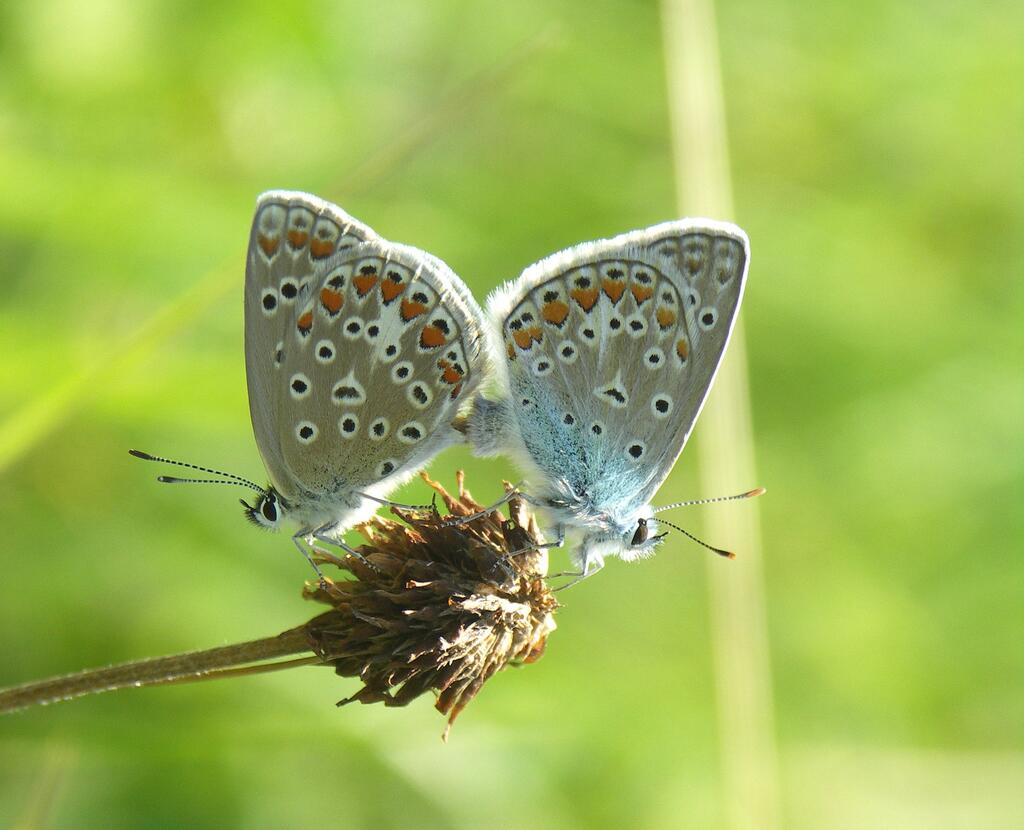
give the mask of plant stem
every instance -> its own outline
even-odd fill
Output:
[[[110,691],[123,688],[198,681],[245,674],[255,674],[322,662],[314,655],[291,660],[265,663],[258,662],[312,651],[304,625],[271,637],[204,650],[135,661],[109,667],[84,671],[0,690],[0,714],[36,705],[44,705],[90,694]]]
[[[778,753],[775,738],[769,635],[767,629],[757,504],[745,504],[739,510],[736,505],[705,513],[703,528],[709,538],[728,540],[731,548],[740,552],[739,568],[710,567],[721,563],[708,562],[709,600],[723,782],[724,825],[732,830],[772,830],[783,826]],[[733,204],[722,81],[714,0],[662,0],[668,89],[680,215],[733,219]],[[742,319],[737,322],[698,429],[697,448],[703,492],[723,493],[740,481],[755,481],[755,462]]]

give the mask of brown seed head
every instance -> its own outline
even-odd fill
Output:
[[[536,550],[537,525],[520,499],[510,501],[507,520],[498,510],[462,526],[445,525],[454,516],[468,516],[483,509],[464,488],[461,472],[457,498],[423,475],[424,479],[441,495],[451,516],[443,516],[435,509],[420,511],[393,510],[405,523],[377,517],[359,528],[368,542],[359,548],[366,561],[350,556],[339,558],[320,552],[318,559],[349,572],[354,578],[306,587],[305,596],[333,607],[306,625],[313,650],[341,676],[360,678],[363,688],[337,704],[382,702],[387,706],[403,706],[430,689],[437,694],[436,708],[449,717],[447,730],[487,679],[510,663],[530,663],[542,656],[548,634],[555,629],[553,613],[558,604],[546,584],[547,554]]]

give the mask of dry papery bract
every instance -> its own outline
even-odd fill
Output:
[[[508,504],[509,519],[497,510],[464,525],[447,525],[451,518],[473,514],[483,509],[465,489],[463,474],[458,473],[458,496],[452,496],[438,483],[421,476],[443,499],[451,516],[444,516],[435,508],[413,511],[393,509],[403,522],[377,516],[358,529],[368,541],[359,548],[365,562],[352,555],[341,558],[318,551],[318,561],[345,569],[354,578],[307,585],[305,595],[332,608],[305,626],[315,653],[341,676],[360,678],[363,688],[337,704],[382,702],[387,706],[403,706],[430,689],[437,693],[436,709],[448,716],[448,728],[489,678],[509,664],[532,663],[542,655],[548,635],[555,629],[553,614],[558,605],[546,582],[547,554],[537,550],[537,524],[521,500],[514,498]]]

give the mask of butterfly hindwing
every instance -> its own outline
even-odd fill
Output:
[[[728,340],[742,294],[749,255],[745,234],[733,225],[702,220],[683,220],[632,232],[609,240],[582,244],[542,260],[491,299],[488,310],[500,333],[511,419],[533,466],[550,481],[556,481],[608,508],[646,503],[661,484],[684,445],[703,404]]]
[[[259,447],[275,484],[286,497],[319,495],[364,487],[409,474],[456,437],[448,424],[480,379],[481,313],[456,275],[440,260],[414,248],[388,242],[334,206],[303,194],[269,193],[259,199],[250,247],[246,294],[246,356],[251,413]]]

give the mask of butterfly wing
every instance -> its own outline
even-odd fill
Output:
[[[749,254],[747,236],[734,225],[706,220],[680,220],[578,246],[553,255],[528,268],[519,279],[492,295],[488,310],[502,341],[492,347],[500,350],[514,429],[529,460],[554,491],[582,496],[598,509],[627,515],[650,500],[678,457],[700,412],[729,339],[744,288]]]
[[[306,194],[271,191],[258,200],[249,249],[246,285],[246,363],[251,414],[258,445],[274,484],[288,500],[321,499],[346,490],[375,488],[383,491],[417,469],[445,445],[459,438],[449,425],[458,408],[480,380],[481,314],[464,284],[440,259],[413,248],[386,241],[333,205]]]

